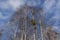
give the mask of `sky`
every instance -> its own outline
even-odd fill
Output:
[[[20,9],[20,6],[25,4],[26,3],[28,4],[26,5],[33,6],[42,6],[43,10],[44,10],[43,13],[45,19],[45,23],[49,25],[53,26],[53,28],[59,32],[60,32],[59,30],[60,28],[60,0],[0,0],[0,30],[2,25],[3,25],[10,20],[10,18],[19,7]],[[2,40],[4,40],[3,38]],[[2,26],[2,28],[3,28],[3,27]]]
[[[0,0],[0,25],[2,25],[2,23],[7,22],[8,19],[9,21],[9,17],[15,12],[13,11],[17,11],[16,10],[20,5],[24,4],[24,2],[20,0]]]

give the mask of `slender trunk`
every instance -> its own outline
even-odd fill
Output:
[[[22,32],[21,39],[22,40],[23,40],[23,34]]]
[[[34,32],[34,40],[36,40],[36,36]]]
[[[25,35],[25,40],[26,40],[26,33]]]
[[[44,33],[43,25],[42,14],[40,9],[40,25],[41,35],[41,39],[44,40],[44,38],[43,31]]]

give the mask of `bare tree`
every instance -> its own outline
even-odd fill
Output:
[[[40,30],[39,31],[42,32],[40,33],[41,34],[41,39],[39,39],[39,40],[56,40],[56,37],[55,37],[58,34],[52,30],[51,28],[47,28],[51,26],[46,27],[47,25],[44,24],[43,9],[42,8],[32,7],[32,6],[25,5],[23,6],[15,12],[15,14],[12,16],[12,19],[10,20],[11,23],[15,22],[14,23],[17,23],[19,25],[16,27],[15,33],[14,33],[14,40],[38,40],[38,35],[37,35],[38,33],[37,33],[38,31],[37,31],[37,26],[36,26],[38,22],[40,23]],[[31,19],[29,18],[28,14],[31,14]],[[17,32],[19,28],[20,29],[20,32]],[[35,16],[36,14],[39,14],[36,16],[37,18],[35,18]],[[38,16],[40,17],[38,18]],[[39,21],[37,22],[37,20]],[[41,30],[41,31],[40,31]],[[51,36],[52,35],[52,36]]]

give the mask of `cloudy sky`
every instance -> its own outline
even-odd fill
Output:
[[[52,25],[54,28],[55,29],[59,31],[60,27],[60,0],[0,0],[0,28],[1,26],[2,25],[10,19],[11,15],[13,15],[13,13],[18,9],[16,8],[20,8],[20,6],[25,4],[26,3],[30,6],[39,6],[37,5],[41,6],[42,6],[42,7],[44,11],[43,11],[45,19],[45,23],[49,25]]]
[[[20,0],[0,0],[0,25],[5,22],[8,22],[6,21],[10,19],[8,18],[13,14],[14,10],[15,12],[16,10],[19,6],[24,4],[24,1]]]

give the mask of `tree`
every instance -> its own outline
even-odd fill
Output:
[[[44,24],[43,10],[42,8],[32,7],[34,6],[23,5],[25,6],[23,6],[15,12],[15,16],[14,14],[12,18],[10,21],[18,24],[18,27],[17,25],[18,28],[16,28],[15,32],[16,30],[15,34],[14,38],[16,38],[14,40],[18,39],[19,40],[38,40],[38,36],[37,33],[38,35],[37,31],[38,33],[37,28],[39,26],[35,26],[39,23],[38,22],[40,23],[40,28],[41,32],[40,30],[41,38],[40,40],[53,40],[55,39],[54,36],[51,38],[51,33],[52,31],[54,35],[55,34],[57,33],[53,32],[53,30],[49,29],[46,29],[51,26],[50,25],[47,27],[46,26],[48,25]],[[39,16],[41,18],[37,19],[39,21],[36,21],[35,15],[36,15],[36,17],[39,15]],[[31,20],[30,17],[28,15],[28,13],[31,14]],[[17,33],[18,29],[20,29],[20,30],[19,34],[18,31]],[[35,14],[38,14],[38,15],[37,15]],[[47,30],[47,32],[45,31]],[[50,30],[51,30],[51,31],[50,32]],[[18,35],[18,36],[17,37],[17,35]],[[52,39],[52,38],[53,38],[54,39]]]

